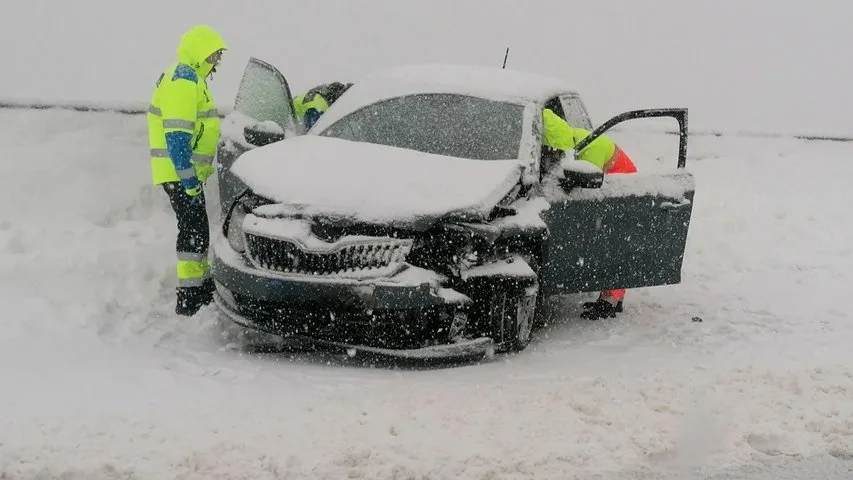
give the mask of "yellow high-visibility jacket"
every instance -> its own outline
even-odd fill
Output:
[[[148,122],[152,180],[155,185],[170,182],[180,181],[190,194],[199,192],[199,187],[213,171],[212,165],[220,135],[220,122],[216,106],[205,79],[215,66],[205,61],[210,55],[227,47],[220,36],[207,26],[198,26],[188,31],[182,38],[177,50],[178,60],[162,73],[157,82],[147,116]]]
[[[293,100],[293,105],[298,121],[302,123],[305,128],[310,128],[329,108],[348,89],[352,86],[352,83],[333,82],[326,84],[319,85],[297,96]]]
[[[567,151],[573,150],[578,143],[592,132],[585,129],[573,127],[551,110],[546,108],[543,112],[543,129],[542,140],[545,145],[555,149]],[[616,144],[603,134],[592,142],[579,153],[578,157],[595,165],[603,170],[614,161],[618,153]]]

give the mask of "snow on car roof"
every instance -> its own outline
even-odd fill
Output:
[[[395,80],[412,83],[416,82],[429,85],[433,88],[442,90],[480,93],[485,96],[496,94],[505,97],[515,97],[533,100],[544,99],[559,93],[573,92],[573,88],[560,79],[533,73],[485,66],[445,64],[417,64],[400,66],[377,72],[363,80],[364,83],[373,80]]]
[[[391,98],[420,93],[447,93],[473,95],[486,98],[521,103],[543,101],[558,94],[577,93],[570,85],[559,79],[539,74],[484,66],[444,64],[415,64],[395,67],[373,73],[357,81],[321,118],[316,125],[314,131],[320,131],[344,116],[367,105]]]

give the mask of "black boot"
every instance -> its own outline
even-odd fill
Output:
[[[213,280],[210,278],[206,278],[202,286],[200,296],[202,305],[207,305],[213,302],[213,296],[215,288]]]
[[[623,305],[621,300],[616,303],[615,305],[600,297],[596,302],[587,302],[583,304],[585,310],[581,313],[581,317],[590,320],[598,320],[604,318],[615,318],[617,313],[621,313],[623,310]]]
[[[198,312],[202,306],[212,303],[214,286],[212,280],[206,279],[203,286],[191,287],[178,287],[176,291],[177,295],[176,309],[175,310],[176,314],[184,316],[191,316]]]

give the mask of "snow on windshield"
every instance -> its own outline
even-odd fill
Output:
[[[345,117],[320,134],[350,140],[399,147],[440,155],[483,160],[518,159],[523,129],[523,105],[458,94],[416,94],[393,98],[369,105]]]

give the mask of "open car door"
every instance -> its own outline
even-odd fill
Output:
[[[585,169],[575,170],[573,163],[589,165],[586,161],[563,159],[566,195],[551,204],[551,208],[542,214],[551,236],[544,252],[540,280],[545,294],[562,294],[674,284],[681,282],[681,273],[695,190],[693,176],[686,171],[687,109],[652,109],[626,112],[607,121],[577,145],[576,153],[614,125],[630,119],[669,116],[679,121],[679,155],[677,168],[671,173],[661,174],[646,173],[605,175],[597,169],[592,173],[572,174]],[[589,181],[591,175],[598,175],[597,181]]]
[[[285,77],[272,65],[256,58],[251,57],[245,69],[243,77],[237,91],[234,110],[258,122],[273,122],[289,135],[302,133],[295,112],[292,95]]]
[[[227,136],[224,129],[217,153],[217,177],[221,212],[227,212],[233,199],[246,188],[230,171],[230,168],[239,156],[249,149],[303,133],[296,116],[290,89],[285,77],[272,65],[256,58],[252,57],[247,64],[237,93],[233,112],[224,121],[241,127],[237,138]]]

